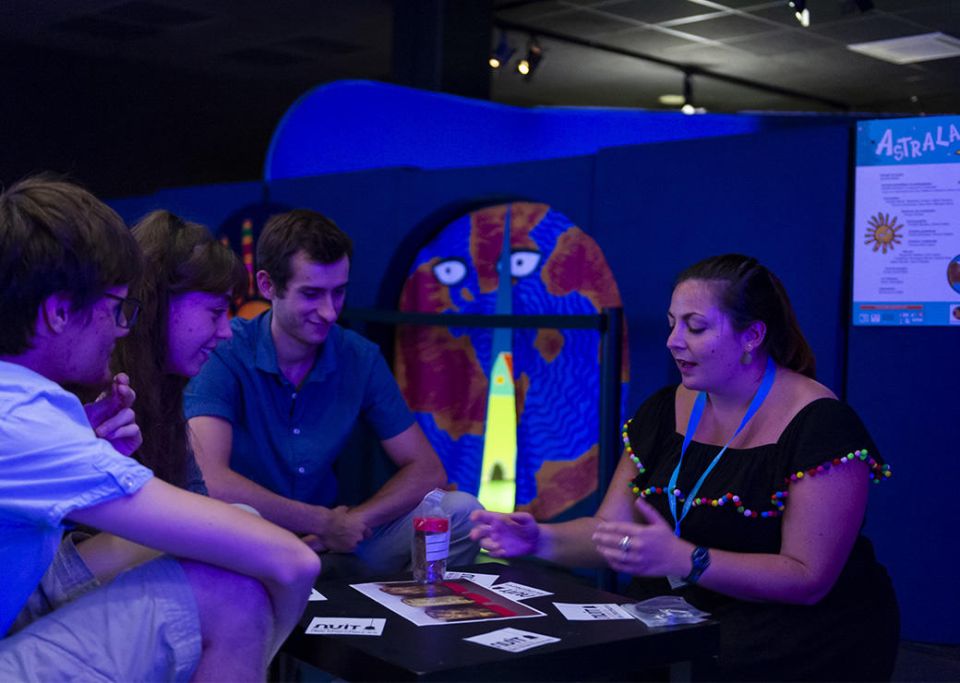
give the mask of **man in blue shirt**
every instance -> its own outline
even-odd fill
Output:
[[[316,555],[292,534],[235,507],[169,486],[128,456],[141,442],[130,408],[132,391],[116,388],[87,410],[62,385],[100,386],[111,383],[108,364],[114,344],[134,323],[141,304],[128,297],[128,285],[142,266],[138,246],[118,215],[81,188],[60,181],[28,178],[0,194],[0,312],[4,327],[0,340],[0,674],[0,680],[261,680],[269,660],[300,617],[319,566]],[[61,542],[65,528],[73,521],[103,531],[89,540],[72,533]]]
[[[325,559],[325,572],[337,563],[342,571],[397,572],[409,564],[413,511],[426,493],[447,483],[445,469],[410,412],[377,346],[336,324],[347,294],[353,242],[331,220],[314,211],[296,210],[270,218],[257,242],[257,285],[272,308],[253,320],[233,320],[233,339],[224,341],[186,389],[184,405],[194,450],[211,494],[226,501],[250,504],[266,518],[302,536],[316,551],[336,553],[336,562]],[[338,504],[338,487],[332,466],[341,453],[358,420],[369,425],[398,470],[371,498],[351,508]],[[473,496],[460,492],[446,492],[442,505],[451,519],[451,565],[472,562],[477,545],[469,539],[469,513],[481,506]]]

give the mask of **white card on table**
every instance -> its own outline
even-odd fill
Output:
[[[386,618],[352,618],[330,617],[314,617],[305,632],[312,635],[346,635],[369,636],[380,636],[384,630]]]
[[[610,603],[600,604],[594,603],[588,604],[552,603],[568,620],[579,621],[592,621],[633,619],[634,617],[618,605]]]
[[[325,601],[328,599],[324,595],[320,593],[315,589],[311,587],[311,594],[308,600],[309,602],[316,601]]]
[[[491,574],[467,572],[447,571],[444,575],[445,580],[465,579],[482,586],[489,587],[499,578],[499,575]]]
[[[541,596],[552,595],[551,592],[513,582],[505,582],[505,583],[494,585],[490,587],[491,590],[500,594],[518,601]]]
[[[560,642],[558,638],[553,637],[513,628],[503,628],[488,633],[466,638],[464,640],[510,652],[521,652],[539,646],[555,642]]]

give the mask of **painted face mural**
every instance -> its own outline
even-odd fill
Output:
[[[453,483],[485,500],[485,488],[500,481],[509,482],[509,504],[531,512],[539,519],[549,519],[587,497],[597,488],[600,333],[592,330],[523,329],[499,330],[459,327],[404,326],[398,329],[395,371],[404,395],[441,458]],[[619,292],[605,259],[596,242],[564,216],[542,204],[520,202],[481,209],[448,224],[417,256],[401,293],[400,308],[404,311],[456,314],[587,315],[621,303]],[[628,380],[625,352],[621,380]]]

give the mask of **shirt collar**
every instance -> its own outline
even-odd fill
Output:
[[[272,310],[267,310],[257,321],[255,359],[255,367],[270,373],[283,376],[278,366],[276,347],[270,331],[272,316]],[[337,348],[341,345],[342,329],[337,325],[332,325],[327,338],[320,348],[319,354],[304,382],[320,381],[336,369]]]
[[[0,360],[0,374],[4,379],[8,379],[16,380],[9,383],[13,386],[18,386],[22,382],[31,382],[35,385],[46,385],[50,388],[56,387],[59,390],[63,390],[61,386],[44,375],[24,365],[14,362]]]
[[[276,348],[270,330],[272,315],[272,310],[268,310],[256,319],[255,367],[273,374],[280,374],[277,358]]]

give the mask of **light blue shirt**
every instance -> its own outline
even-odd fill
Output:
[[[120,454],[107,441],[97,438],[77,397],[46,378],[20,365],[0,361],[0,634],[5,634],[52,561],[64,528],[63,520],[72,512],[136,492],[153,476],[151,471],[130,458]]]
[[[192,379],[185,392],[184,409],[186,417],[215,416],[231,422],[233,429],[230,469],[282,496],[307,503],[331,506],[336,502],[337,484],[332,467],[359,420],[369,425],[380,440],[390,439],[410,427],[415,421],[378,347],[358,334],[333,325],[310,371],[298,390],[280,372],[270,326],[272,312],[268,311],[253,320],[232,320],[233,338],[222,342],[197,376]]]

